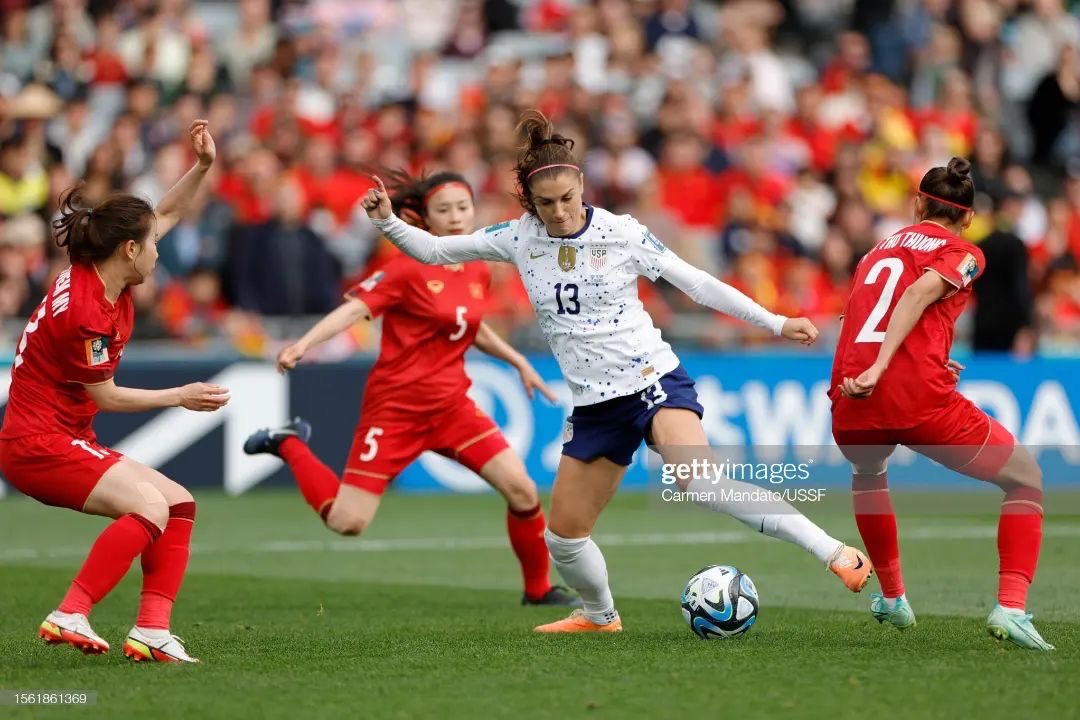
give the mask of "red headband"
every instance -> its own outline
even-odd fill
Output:
[[[529,173],[526,178],[527,180],[537,173],[543,170],[555,168],[571,168],[576,171],[580,172],[579,166],[572,164],[558,163],[556,164],[551,164],[542,166],[535,169]]]
[[[452,180],[447,182],[441,183],[431,188],[424,196],[422,201],[425,208],[431,197],[438,192],[449,187],[459,186],[467,190],[471,198],[472,196],[472,190],[468,183],[456,180]]]
[[[931,194],[921,190],[917,192],[927,198],[943,204],[949,206],[966,211],[970,211],[974,208],[970,206],[962,205]]]

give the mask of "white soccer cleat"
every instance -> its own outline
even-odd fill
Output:
[[[94,632],[86,616],[78,613],[66,613],[56,610],[49,614],[39,627],[38,634],[49,645],[64,643],[68,644],[78,649],[85,654],[102,654],[107,652],[110,648],[109,644]]]
[[[142,629],[136,626],[132,628],[124,644],[123,649],[125,657],[137,662],[143,661],[177,663],[196,663],[201,662],[196,658],[191,657],[187,652],[181,639],[166,630],[148,629]]]

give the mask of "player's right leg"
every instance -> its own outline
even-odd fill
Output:
[[[566,584],[577,592],[583,602],[583,609],[574,611],[568,618],[536,627],[534,631],[544,633],[595,632],[616,632],[622,630],[622,623],[616,610],[609,586],[606,562],[599,548],[590,536],[596,520],[615,492],[625,473],[627,467],[602,456],[586,461],[564,454],[561,458],[552,492],[551,505],[545,539],[554,565]]]
[[[258,430],[245,441],[244,449],[247,454],[270,453],[282,458],[290,468],[307,503],[320,517],[329,529],[341,535],[354,536],[362,534],[374,518],[382,496],[392,479],[413,461],[424,448],[428,429],[407,418],[385,417],[362,418],[356,430],[343,475],[339,476],[319,459],[307,444],[311,434],[311,425],[298,417],[282,428]]]
[[[168,508],[164,497],[155,487],[132,472],[119,453],[86,440],[59,435],[45,435],[0,442],[0,469],[8,481],[23,493],[47,504],[115,519],[96,539],[86,559],[60,604],[40,625],[39,636],[50,644],[67,643],[88,654],[106,653],[110,645],[93,631],[88,620],[92,607],[109,593],[128,571],[133,560],[142,553],[160,536],[168,518]]]
[[[798,545],[816,557],[853,592],[860,592],[872,573],[872,562],[858,550],[834,538],[788,503],[781,499],[754,502],[732,499],[724,491],[751,493],[759,490],[758,486],[733,480],[729,477],[711,477],[701,473],[695,478],[692,471],[676,480],[680,490],[689,490],[703,507],[729,515],[758,532]],[[699,414],[690,408],[665,406],[655,412],[649,427],[650,444],[660,453],[665,464],[685,469],[716,464],[704,432]]]
[[[1051,650],[1055,648],[1045,641],[1032,624],[1032,615],[1026,612],[1027,593],[1035,575],[1042,538],[1043,508],[1042,473],[1036,461],[1026,449],[1018,445],[1010,432],[958,392],[943,412],[911,431],[911,437],[905,442],[917,451],[958,472],[997,485],[1004,493],[998,524],[999,579],[997,603],[987,621],[988,633],[1000,640],[1007,640],[1026,649]]]

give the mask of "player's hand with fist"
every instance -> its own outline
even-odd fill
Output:
[[[207,170],[216,159],[216,146],[213,138],[208,129],[209,120],[197,119],[191,123],[189,130],[189,136],[200,167]]]
[[[376,187],[370,188],[361,200],[361,204],[371,219],[378,220],[385,220],[392,214],[392,207],[390,199],[382,180],[377,175],[371,175]]]
[[[812,345],[817,339],[819,332],[815,325],[808,318],[802,317],[790,318],[785,321],[781,333],[784,338],[791,340],[797,341],[804,345]]]
[[[298,342],[288,346],[281,350],[278,355],[276,360],[278,372],[282,374],[287,371],[295,368],[305,354],[307,349],[302,343]]]
[[[226,405],[230,398],[229,390],[222,386],[207,383],[197,382],[183,386],[179,389],[180,401],[180,406],[186,409],[196,411],[214,411]]]

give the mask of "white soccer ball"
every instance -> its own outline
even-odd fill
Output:
[[[704,568],[691,577],[682,594],[681,601],[682,614],[691,630],[701,639],[730,638],[747,632],[753,625],[757,617],[759,606],[758,592],[751,578],[733,566],[714,565]]]

